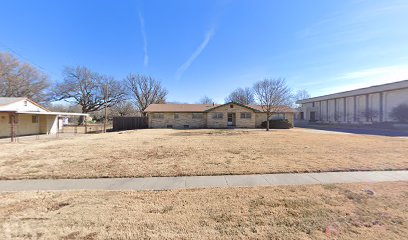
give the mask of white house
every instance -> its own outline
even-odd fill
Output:
[[[75,113],[52,112],[39,104],[27,98],[0,97],[0,137],[12,137],[28,135],[45,134],[56,134],[61,128],[59,118],[66,116],[87,116],[87,114]]]
[[[390,114],[394,108],[402,104],[408,104],[408,80],[401,81],[343,92],[301,100],[296,103],[301,104],[297,119],[307,122],[336,123],[361,123],[363,124],[377,122],[393,122],[395,121]]]

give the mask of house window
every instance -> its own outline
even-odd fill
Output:
[[[174,119],[178,119],[179,117],[179,113],[174,113]]]
[[[192,118],[195,119],[199,119],[203,118],[203,113],[192,113]]]
[[[164,114],[162,113],[153,113],[153,118],[156,119],[163,119],[164,118]]]
[[[242,120],[243,119],[251,119],[251,113],[247,112],[242,113],[240,115]]]
[[[32,123],[38,123],[38,119],[39,121],[38,117],[39,116],[32,116]]]
[[[233,108],[235,106],[232,104],[230,104],[230,108]]]
[[[223,113],[218,113],[220,112],[216,113],[213,113],[212,118],[215,119],[223,119]]]
[[[312,102],[312,107],[315,107],[315,102]]]
[[[304,120],[304,112],[300,112],[300,120]]]

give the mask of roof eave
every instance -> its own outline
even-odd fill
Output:
[[[258,110],[243,104],[231,101],[231,102],[226,103],[221,105],[215,106],[204,111],[204,112],[208,112],[215,109],[219,107],[221,107],[231,104],[235,104],[239,106],[253,110],[255,112],[262,112]]]

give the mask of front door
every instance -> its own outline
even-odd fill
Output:
[[[235,124],[235,113],[228,113],[227,118],[227,125],[230,126],[234,126]]]

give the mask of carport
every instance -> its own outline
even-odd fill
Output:
[[[6,123],[1,125],[1,132],[3,133],[3,137],[7,137],[9,135],[11,142],[16,142],[16,138],[19,136],[35,135],[46,134],[57,134],[60,128],[61,128],[59,118],[63,117],[76,116],[89,116],[88,114],[80,113],[53,112],[48,112],[40,111],[36,112],[28,111],[0,111],[0,121]],[[7,132],[10,134],[4,136]],[[6,118],[7,116],[8,120]]]

